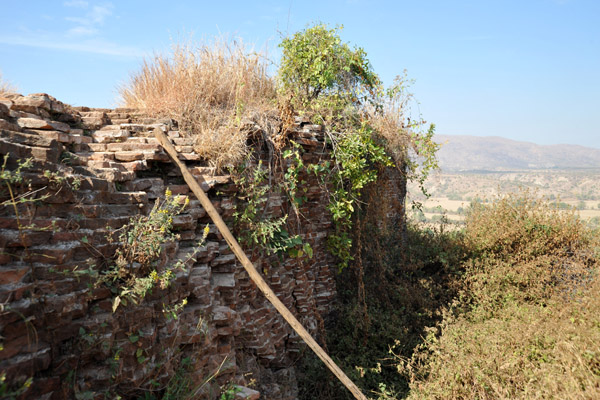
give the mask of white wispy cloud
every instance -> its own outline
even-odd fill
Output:
[[[67,7],[82,8],[87,8],[89,4],[88,1],[80,0],[70,0],[72,1],[67,1],[63,2],[63,5]]]
[[[143,57],[148,55],[143,50],[134,47],[121,45],[100,39],[93,39],[73,41],[57,37],[53,38],[43,34],[43,37],[31,36],[0,36],[0,43],[11,45],[34,47],[48,49],[62,50],[89,53],[115,56],[126,57]]]
[[[79,25],[68,30],[67,33],[70,36],[89,36],[98,33],[98,29],[88,26]]]
[[[113,3],[104,3],[100,5],[95,5],[90,2],[79,0],[64,1],[63,6],[73,8],[72,14],[61,19],[68,22],[67,26],[57,20],[55,25],[55,29],[51,31],[47,30],[43,31],[26,28],[10,33],[0,34],[0,43],[18,46],[23,46],[55,50],[97,54],[131,58],[142,57],[148,54],[141,49],[113,42],[105,39],[102,34],[103,26],[113,14]]]
[[[89,15],[93,23],[98,24],[103,24],[106,17],[112,15],[112,11],[113,7],[111,3],[106,4],[108,5],[100,6],[93,6],[90,14]]]
[[[88,2],[84,1],[73,1],[68,4],[77,3],[79,8],[83,8],[88,11],[82,16],[69,16],[65,17],[65,20],[76,24],[75,26],[68,29],[67,34],[71,36],[89,36],[97,34],[99,31],[99,27],[103,26],[107,18],[113,14],[113,7],[112,3],[106,3],[102,5],[94,5],[90,7]]]

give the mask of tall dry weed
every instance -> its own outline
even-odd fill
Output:
[[[496,258],[513,259],[520,261],[527,261],[540,256],[562,257],[571,255],[582,247],[587,247],[592,240],[592,232],[588,229],[583,221],[571,212],[559,209],[556,205],[538,198],[528,191],[524,191],[520,193],[506,195],[493,200],[490,204],[474,203],[471,207],[466,218],[466,237],[473,249],[486,255],[492,255]]]
[[[120,88],[123,106],[141,109],[152,115],[176,118],[183,133],[196,139],[196,151],[212,165],[219,168],[237,163],[245,157],[247,135],[241,128],[244,120],[254,113],[275,107],[274,100],[276,96],[275,84],[268,74],[266,57],[251,51],[241,42],[216,39],[212,42],[195,44],[189,43],[173,45],[171,56],[157,55],[149,60],[145,60],[140,71],[132,75],[129,82]]]
[[[373,127],[378,141],[382,144],[397,166],[401,168],[409,161],[408,156],[410,151],[419,156],[414,137],[425,122],[419,118],[411,120],[411,105],[414,101],[413,96],[409,90],[411,82],[407,78],[405,70],[404,75],[397,76],[392,86],[385,90],[381,88],[373,104],[365,107],[368,120]]]
[[[17,92],[17,88],[14,86],[9,82],[3,79],[2,73],[0,71],[0,97],[6,96],[9,95],[14,94]]]
[[[369,118],[370,123],[373,127],[378,141],[384,146],[386,153],[390,155],[397,166],[402,167],[406,161],[407,155],[407,147],[410,143],[410,135],[409,131],[404,125],[404,117],[401,109],[393,107],[389,107],[380,113],[370,113]]]

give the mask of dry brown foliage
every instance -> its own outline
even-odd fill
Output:
[[[380,143],[384,146],[387,154],[391,156],[396,166],[402,167],[406,161],[407,153],[407,145],[411,143],[409,130],[404,127],[404,116],[400,108],[391,107],[386,109],[381,113],[370,113],[369,118],[370,123],[375,131],[376,137]]]
[[[398,368],[412,379],[410,398],[419,399],[445,398],[450,399],[585,399],[600,398],[600,278],[600,246],[597,233],[588,229],[574,214],[559,211],[552,205],[525,192],[500,198],[489,204],[476,204],[467,218],[465,242],[474,252],[464,267],[462,294],[446,314],[444,322],[439,326],[440,336],[434,329],[423,347],[413,355],[411,362],[400,361]]]
[[[8,95],[15,94],[17,91],[16,87],[14,86],[10,83],[3,79],[2,73],[0,71],[0,97],[2,97]]]
[[[246,153],[247,132],[240,129],[246,118],[258,111],[276,108],[274,101],[276,96],[275,83],[268,75],[266,59],[259,54],[249,51],[241,42],[215,38],[214,42],[195,44],[190,43],[173,45],[171,56],[157,55],[149,60],[145,60],[140,71],[132,75],[129,82],[120,88],[123,106],[144,110],[152,115],[169,117],[177,120],[181,131],[185,134],[196,138],[196,151],[212,165],[219,168],[237,163],[243,159]]]
[[[385,149],[387,154],[391,156],[395,164],[400,168],[404,167],[410,150],[417,152],[413,138],[411,136],[419,126],[426,122],[420,120],[411,122],[410,115],[410,105],[413,101],[413,95],[407,90],[411,83],[407,81],[406,75],[396,77],[395,84],[386,91],[379,93],[376,102],[379,105],[375,107],[370,106],[366,107],[366,113],[370,124],[374,129],[375,133],[375,137]]]

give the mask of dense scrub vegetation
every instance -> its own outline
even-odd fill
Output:
[[[461,289],[456,300],[448,306],[443,322],[438,326],[440,335],[432,333],[409,360],[398,359],[401,370],[406,371],[411,381],[411,398],[497,398],[501,399],[566,398],[597,398],[600,394],[600,306],[598,273],[600,250],[597,231],[592,231],[574,214],[559,210],[550,204],[525,194],[502,197],[488,205],[475,204],[468,213],[463,241],[472,255],[462,264]]]
[[[467,213],[466,225],[463,231],[445,231],[443,225],[436,229],[409,227],[408,245],[404,254],[399,251],[384,263],[370,262],[364,278],[364,304],[358,299],[356,287],[340,280],[344,302],[340,307],[340,317],[328,330],[330,351],[348,371],[354,367],[354,378],[372,398],[385,399],[405,398],[424,399],[469,398],[496,399],[597,398],[600,394],[600,282],[598,278],[600,255],[598,232],[592,230],[574,214],[557,209],[552,203],[523,192],[498,198],[485,203],[473,203]],[[308,374],[303,398],[350,398],[332,381],[317,380]]]

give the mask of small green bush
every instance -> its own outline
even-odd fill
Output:
[[[378,76],[374,73],[363,49],[359,48],[351,49],[349,45],[342,42],[338,34],[342,27],[329,29],[323,24],[317,24],[282,40],[279,46],[283,51],[279,74],[279,80],[283,90],[292,94],[294,103],[302,108],[313,105],[320,96],[332,100],[336,97],[346,102],[357,103],[365,99],[368,92],[372,92],[380,83]]]

